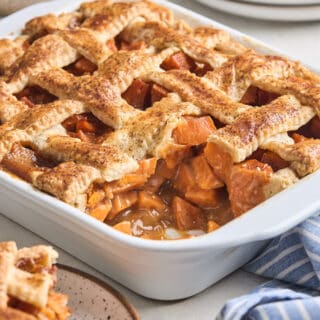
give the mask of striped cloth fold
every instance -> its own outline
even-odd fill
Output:
[[[259,287],[249,294],[233,299],[227,302],[219,314],[218,319],[225,320],[275,320],[279,319],[288,320],[320,320],[320,298],[319,294],[320,286],[320,217],[316,216],[308,219],[296,227],[282,235],[272,240],[264,251],[257,257],[246,265],[244,269],[248,271],[268,278],[277,279]]]

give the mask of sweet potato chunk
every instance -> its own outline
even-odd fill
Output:
[[[157,175],[166,179],[171,179],[176,172],[176,169],[174,168],[169,168],[166,161],[161,159],[160,161],[159,159],[156,170],[156,175]]]
[[[118,194],[127,191],[139,188],[143,186],[151,175],[153,175],[155,171],[157,160],[156,158],[151,158],[140,161],[139,165],[139,169],[135,172],[127,174],[120,179],[116,181],[104,184],[105,193],[110,197],[114,194]]]
[[[112,208],[110,212],[107,217],[108,220],[111,220],[124,210],[129,208],[134,205],[137,201],[138,199],[137,192],[135,191],[130,191],[128,192],[122,193],[115,195],[113,199],[112,200]]]
[[[146,191],[140,191],[138,195],[138,206],[139,208],[150,209],[154,209],[158,211],[161,211],[165,209],[165,205],[161,199],[160,197],[155,194],[150,193]]]
[[[193,71],[196,67],[196,65],[192,58],[188,57],[186,54],[181,51],[172,55],[166,59],[165,59],[161,65],[161,67],[165,70],[177,69]]]
[[[289,166],[289,162],[283,159],[279,156],[273,152],[269,151],[265,151],[262,156],[261,160],[260,161],[269,165],[272,167],[273,171],[277,171],[281,169],[285,168]]]
[[[89,214],[93,217],[100,221],[104,221],[107,217],[109,213],[111,210],[112,204],[111,206],[111,201],[108,201],[104,203],[99,205],[93,209],[89,211]]]
[[[218,224],[214,221],[210,220],[209,222],[208,220],[207,227],[207,233],[217,230],[219,228],[220,228],[219,224]]]
[[[278,97],[279,95],[265,91],[256,87],[252,86],[250,86],[240,101],[241,103],[250,105],[261,106],[269,103]]]
[[[191,202],[197,205],[204,207],[209,207],[214,208],[212,207],[217,207],[221,201],[220,190],[215,189],[207,190],[201,189],[197,187],[192,187],[194,188],[189,188],[187,192],[185,194],[185,198]]]
[[[192,154],[191,147],[186,145],[177,145],[179,144],[170,146],[170,149],[168,153],[166,154],[165,159],[167,166],[169,169],[173,169],[174,168],[185,159],[191,156]]]
[[[145,42],[143,41],[138,41],[129,43],[124,41],[121,41],[120,46],[120,50],[124,50],[128,51],[135,50],[141,50],[146,48],[147,46]]]
[[[315,138],[319,139],[320,137],[320,120],[318,116],[317,116],[313,118],[310,123],[310,131],[313,138]]]
[[[213,189],[222,187],[224,185],[222,181],[216,176],[211,168],[208,163],[204,154],[201,154],[191,160],[191,164],[195,178],[196,182],[201,189]]]
[[[98,205],[105,197],[105,192],[102,190],[96,190],[98,191],[94,191],[89,197],[87,203],[88,207],[94,207]]]
[[[244,104],[251,105],[256,105],[257,99],[257,92],[258,88],[253,86],[250,86],[245,93],[241,99],[240,102]]]
[[[300,134],[296,133],[295,132],[292,136],[292,137],[295,142],[296,143],[298,143],[306,140],[309,139],[304,136]]]
[[[157,158],[153,157],[155,158],[144,159],[146,160],[141,160],[139,163],[139,169],[134,173],[141,175],[145,175],[143,176],[149,177],[154,174],[156,169],[157,163]]]
[[[198,145],[206,142],[209,135],[216,130],[216,128],[210,116],[205,116],[201,117],[185,117],[184,119],[174,131],[173,133],[173,137],[176,143],[186,145]]]
[[[268,92],[258,88],[257,93],[257,98],[256,105],[259,106],[265,105],[270,103],[272,101],[279,97],[279,95],[274,93]]]
[[[233,165],[233,161],[231,157],[228,152],[223,151],[218,145],[209,142],[206,147],[205,150],[205,155],[208,162],[213,169],[215,174],[219,177],[222,181],[227,182],[230,176],[230,169],[231,171]]]
[[[74,66],[78,73],[81,74],[90,73],[90,74],[97,70],[97,66],[89,60],[83,57],[76,62]]]
[[[167,96],[168,92],[168,90],[167,90],[161,86],[157,84],[153,83],[151,86],[151,104],[155,103],[155,102],[159,101],[166,96]]]
[[[91,122],[87,119],[83,118],[84,119],[80,119],[76,124],[76,129],[77,131],[80,130],[84,132],[89,132],[93,133],[97,131],[97,127]]]
[[[140,109],[144,109],[147,103],[148,99],[148,94],[150,89],[150,85],[140,79],[135,79],[129,88],[124,92],[122,96],[128,103],[136,108]]]
[[[240,164],[234,165],[231,171],[231,176],[228,184],[227,184],[232,211],[235,216],[239,216],[250,209],[254,207],[265,200],[264,186],[269,182],[273,169],[267,164],[262,163],[256,160],[248,160]]]
[[[195,186],[196,183],[194,175],[191,166],[185,163],[183,163],[178,167],[178,172],[174,180],[173,184],[174,188],[184,195],[191,187]]]
[[[123,221],[113,226],[113,228],[124,233],[129,234],[127,235],[132,235],[131,224],[131,222],[127,221]]]
[[[113,52],[119,51],[118,50],[114,39],[109,39],[106,44],[107,44],[107,47]]]
[[[154,193],[158,192],[161,186],[165,181],[166,179],[163,177],[155,174],[150,177],[144,187],[144,189],[153,193]]]
[[[175,220],[177,227],[181,230],[206,229],[206,218],[202,210],[192,205],[188,202],[179,197],[175,196],[172,202],[172,210]]]

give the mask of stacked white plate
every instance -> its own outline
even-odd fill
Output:
[[[245,17],[267,20],[286,21],[313,21],[320,20],[320,0],[195,0],[197,1],[218,10],[237,15]]]

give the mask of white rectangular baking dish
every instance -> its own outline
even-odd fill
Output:
[[[2,214],[33,231],[141,295],[155,299],[170,300],[189,297],[203,290],[223,277],[241,266],[255,255],[266,244],[269,239],[289,229],[313,214],[320,208],[320,171],[309,176],[221,228],[217,231],[200,237],[187,240],[163,241],[146,240],[132,237],[121,233],[66,204],[52,197],[34,189],[28,184],[0,171],[0,210]],[[38,4],[20,11],[0,21],[0,38],[17,34],[26,21],[35,16],[51,12],[69,11],[74,9],[84,0],[69,0],[66,7],[64,0]],[[261,43],[227,27],[166,1],[156,1],[165,5],[193,25],[212,25],[226,30],[239,40],[265,53],[277,53]]]

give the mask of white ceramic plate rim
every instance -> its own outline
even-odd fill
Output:
[[[58,269],[58,273],[60,270],[63,271],[69,272],[81,277],[85,278],[91,282],[93,282],[98,286],[104,290],[107,291],[116,298],[129,313],[133,320],[140,320],[140,316],[137,311],[135,307],[129,301],[129,300],[124,297],[120,292],[104,281],[86,272],[68,265],[57,263],[56,265]]]
[[[261,19],[283,21],[311,21],[320,20],[320,5],[296,6],[275,6],[259,4],[229,0],[195,0],[201,3],[218,10],[232,14],[245,17],[250,17],[256,19]]]
[[[17,195],[25,195],[33,202],[40,205],[44,204],[55,210],[56,216],[45,216],[53,221],[61,219],[67,223],[72,223],[75,230],[79,226],[86,229],[88,235],[93,234],[100,237],[102,242],[105,236],[125,245],[155,251],[193,251],[204,250],[213,246],[217,248],[226,248],[250,242],[268,239],[288,230],[313,214],[320,208],[319,186],[320,182],[320,171],[306,177],[294,185],[283,191],[236,219],[227,224],[216,231],[196,238],[184,240],[167,240],[157,241],[142,239],[124,234],[102,223],[71,206],[55,198],[37,190],[27,183],[14,178],[7,173],[0,171],[0,186]],[[0,37],[17,34],[26,21],[33,17],[50,12],[57,12],[74,10],[84,0],[70,0],[67,6],[60,1],[56,1],[37,4],[21,10],[0,21]],[[228,27],[176,5],[163,0],[157,0],[158,3],[163,4],[174,11],[177,15],[182,16],[192,24],[210,25],[227,30],[237,39],[266,53],[273,54],[280,54],[279,52],[256,40]],[[305,195],[302,199],[301,194]]]
[[[311,5],[320,4],[320,1],[318,0],[235,0],[233,1],[244,2],[248,2],[260,5],[261,4],[266,4],[276,6],[302,6]]]
[[[277,6],[281,5],[288,6],[298,6],[313,5],[320,4],[320,0],[236,0],[234,1],[241,2],[247,2],[257,4],[267,4]]]

